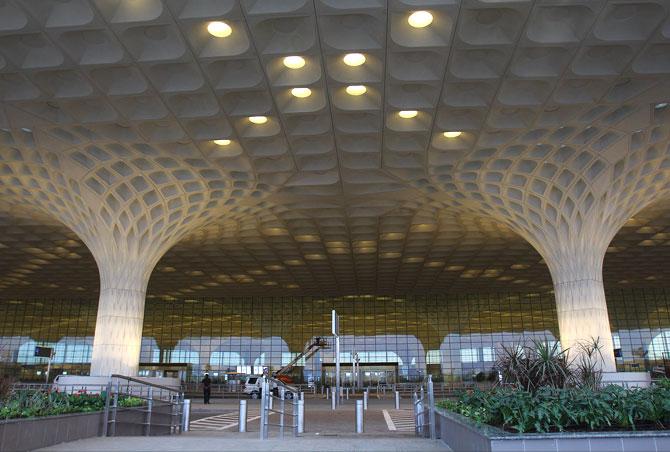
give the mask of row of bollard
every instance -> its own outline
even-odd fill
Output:
[[[355,426],[356,433],[364,433],[364,413],[368,407],[369,393],[366,389],[363,393],[363,400],[356,400],[356,406],[355,413],[356,417]],[[300,434],[304,433],[304,393],[298,393],[297,408],[297,432]],[[240,400],[239,411],[239,419],[238,424],[240,433],[245,433],[247,430],[247,400]],[[395,409],[400,410],[400,395],[399,391],[395,391]],[[330,394],[330,388],[326,388],[326,397],[332,400],[333,409],[335,409],[335,399]],[[269,408],[272,409],[272,396],[269,399]],[[348,398],[348,390],[347,392],[347,400]]]

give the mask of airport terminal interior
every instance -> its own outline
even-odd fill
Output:
[[[501,349],[536,340],[559,341],[566,350],[594,337],[603,341],[606,371],[670,372],[670,9],[668,1],[306,0],[205,0],[23,1],[0,1],[0,372],[28,382],[59,374],[173,376],[195,383],[208,372],[215,382],[234,384],[244,376],[278,368],[295,358],[313,337],[330,337],[332,309],[340,315],[342,379],[351,382],[353,362],[359,364],[364,385],[420,381],[429,374],[437,381],[484,381],[497,378],[492,367]],[[331,385],[334,375],[334,350],[328,347],[294,366],[291,377],[298,383]],[[54,349],[53,359],[35,355],[36,346]]]

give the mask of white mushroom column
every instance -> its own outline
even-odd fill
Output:
[[[580,342],[593,342],[596,338],[602,347],[601,352],[602,356],[601,369],[606,372],[616,372],[616,365],[612,337],[604,289],[602,274],[604,251],[601,246],[593,245],[577,249],[560,250],[558,253],[545,256],[553,279],[558,323],[562,348],[571,350],[571,357],[577,357]]]
[[[123,261],[113,259],[106,261],[99,261],[100,279],[100,292],[90,372],[91,376],[108,376],[114,373],[132,376],[136,375],[138,371],[143,324],[146,289],[152,268],[146,262],[129,260]]]

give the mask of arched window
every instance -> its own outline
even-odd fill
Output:
[[[665,330],[660,333],[653,338],[649,346],[648,354],[648,358],[654,360],[659,360],[665,357],[670,359],[670,330]]]
[[[244,360],[239,353],[235,352],[221,351],[216,351],[211,354],[209,363],[211,367],[228,368],[234,368],[245,365]]]

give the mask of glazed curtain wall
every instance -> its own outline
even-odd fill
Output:
[[[256,372],[264,367],[276,368],[292,359],[313,336],[330,336],[330,309],[336,309],[341,316],[342,362],[351,362],[356,352],[361,363],[371,365],[384,363],[397,368],[397,381],[416,380],[431,372],[435,377],[454,380],[481,378],[490,370],[500,344],[512,344],[533,338],[556,340],[558,332],[554,296],[534,294],[478,295],[415,297],[384,297],[362,296],[334,298],[242,298],[199,300],[147,300],[140,362],[145,363],[186,363],[190,379],[198,379],[206,370],[222,378],[226,373]],[[34,357],[34,347],[38,345],[55,347],[54,373],[86,374],[89,370],[96,314],[96,300],[12,300],[0,302],[0,363],[4,372],[18,375],[24,380],[40,380],[46,368],[46,358]],[[619,370],[649,369],[662,363],[663,356],[670,352],[670,291],[656,290],[609,291],[607,297],[614,342],[622,357],[616,359]],[[334,362],[333,350],[323,350],[301,366],[295,378],[320,380],[322,365]]]

